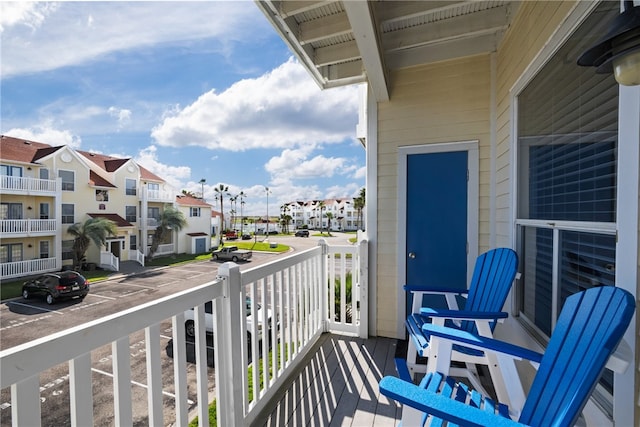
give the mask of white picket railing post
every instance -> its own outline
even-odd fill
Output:
[[[358,336],[361,338],[368,338],[368,285],[368,242],[365,238],[358,242],[357,258],[358,262],[357,302],[359,303],[359,332]],[[356,311],[354,306],[354,315]],[[355,274],[353,278],[355,281]]]
[[[324,239],[319,239],[318,244],[322,249],[321,265],[320,269],[321,281],[321,289],[322,289],[320,298],[321,306],[320,304],[321,312],[320,310],[321,315],[322,329],[323,332],[329,332],[329,328],[328,301],[329,291],[333,285],[328,283],[329,278],[328,274],[328,267],[330,264],[328,258],[328,254],[329,254],[327,241]]]
[[[241,303],[241,279],[239,266],[231,261],[219,266],[218,277],[224,281],[225,297],[215,300],[214,307],[215,314],[214,337],[216,376],[216,386],[218,418],[218,426],[238,426],[244,423],[244,391],[247,387],[243,383],[244,371],[248,368],[235,360],[242,352],[244,334],[242,334],[241,323],[245,321]]]

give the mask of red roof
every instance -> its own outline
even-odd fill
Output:
[[[190,206],[209,207],[213,207],[209,204],[208,204],[201,199],[190,196],[188,195],[182,194],[176,196],[176,203],[183,206]]]
[[[194,232],[192,233],[187,233],[188,236],[198,237],[203,236],[207,236],[209,235],[203,232]]]
[[[127,159],[117,158],[101,154],[89,152],[78,150],[76,150],[77,152],[97,165],[101,168],[108,172],[113,172],[120,168],[123,165],[131,159]]]
[[[117,187],[108,181],[103,178],[93,171],[90,170],[89,177],[89,183],[95,186],[104,187],[117,188]]]
[[[103,218],[108,219],[112,221],[119,227],[133,227],[133,225],[117,214],[109,213],[87,213],[92,218]]]
[[[34,163],[39,159],[60,149],[64,146],[55,147],[45,144],[12,137],[4,135],[2,135],[0,139],[0,159],[28,163]]]
[[[163,179],[153,173],[142,166],[138,165],[140,169],[141,177],[141,179],[149,181],[152,181],[165,182]]]

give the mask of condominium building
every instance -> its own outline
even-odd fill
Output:
[[[117,226],[117,234],[109,237],[105,245],[99,248],[92,243],[86,254],[86,265],[118,271],[120,261],[132,260],[143,264],[161,213],[169,205],[184,211],[188,224],[184,230],[172,233],[155,254],[204,252],[210,249],[210,239],[202,237],[209,236],[210,228],[211,206],[201,201],[185,200],[176,196],[177,192],[163,179],[143,167],[130,158],[120,158],[73,149],[69,146],[55,146],[2,135],[0,142],[0,279],[24,276],[71,267],[73,263],[73,237],[67,231],[70,225],[83,222],[92,217],[110,218]],[[190,215],[198,212],[200,216]]]
[[[292,225],[296,228],[306,227],[317,229],[325,229],[329,228],[333,231],[354,231],[363,228],[364,223],[364,210],[358,211],[354,206],[353,199],[345,198],[340,199],[332,199],[290,202],[283,205],[283,211],[292,217]]]

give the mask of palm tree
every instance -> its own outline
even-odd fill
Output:
[[[333,218],[333,213],[329,212],[328,211],[325,215],[328,220],[327,229],[328,235],[331,235],[330,231],[331,229],[331,221]]]
[[[290,215],[286,214],[281,214],[280,219],[280,224],[282,225],[284,234],[288,234],[289,232],[289,225],[293,218]]]
[[[323,222],[322,220],[323,216],[323,211],[325,207],[325,205],[324,201],[318,201],[315,208],[320,210],[320,216],[319,214],[320,220],[320,230],[322,234],[322,230]]]
[[[75,223],[68,228],[68,233],[74,236],[73,247],[74,264],[75,268],[80,268],[83,260],[91,242],[93,242],[99,247],[105,245],[107,236],[117,236],[117,227],[115,223],[108,219],[100,217],[90,218],[83,223]]]
[[[154,232],[151,247],[150,246],[148,257],[152,259],[159,246],[173,230],[179,231],[187,225],[187,222],[183,213],[174,207],[169,206],[164,209],[159,218],[157,227]]]
[[[354,205],[354,207],[357,211],[357,217],[358,224],[361,228],[362,224],[362,216],[363,210],[365,206],[365,200],[366,196],[365,187],[360,190],[359,196],[353,199]]]
[[[223,184],[219,184],[219,186],[214,188],[215,193],[217,193],[217,198],[218,196],[220,201],[221,219],[221,236],[224,231],[225,226],[224,217],[223,199],[225,194],[229,194],[228,193],[229,188]]]

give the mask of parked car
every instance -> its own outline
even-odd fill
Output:
[[[86,278],[77,272],[70,270],[57,273],[48,273],[37,277],[24,283],[22,289],[22,295],[24,299],[28,299],[34,296],[44,296],[45,300],[48,304],[53,304],[56,300],[72,298],[78,297],[82,300],[89,292],[90,286]]]
[[[226,246],[212,252],[212,261],[217,260],[230,260],[234,262],[243,261],[248,261],[252,256],[252,251],[250,250],[239,249],[237,246]]]
[[[185,327],[186,335],[191,338],[195,336],[194,308],[189,310],[185,311]],[[205,318],[206,332],[209,334],[213,334],[212,301],[205,302]],[[251,299],[247,297],[245,301],[245,305],[247,320],[247,332],[250,339],[250,332],[253,326],[253,317],[251,314]],[[263,313],[261,304],[256,303],[257,318],[262,320]],[[272,320],[272,315],[271,310],[267,309],[268,329],[271,330]],[[259,322],[258,327],[259,335],[258,339],[262,340],[262,324]]]
[[[242,234],[241,238],[243,239],[241,240],[251,240],[252,238],[253,237],[249,234],[245,233],[246,234]]]
[[[238,235],[236,231],[229,231],[225,232],[224,236],[226,240],[236,240],[238,239]]]
[[[295,233],[295,237],[309,237],[309,231],[307,230],[297,230]]]

